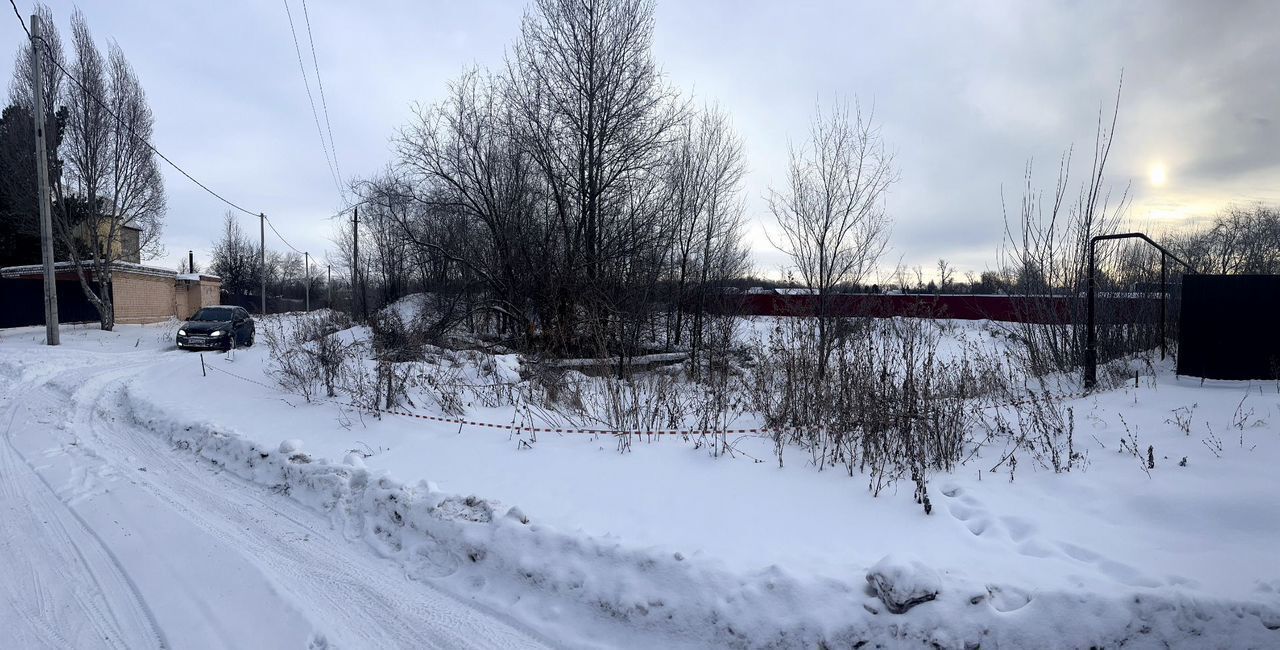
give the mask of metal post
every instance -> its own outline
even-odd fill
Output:
[[[309,262],[309,253],[304,251],[304,271],[306,280],[305,287],[305,311],[310,312],[310,285]]]
[[[260,300],[260,314],[265,316],[266,312],[266,276],[265,253],[265,214],[260,212],[260,289],[261,293]]]
[[[47,158],[47,149],[45,131],[47,118],[44,104],[42,67],[43,55],[40,49],[43,44],[39,15],[34,13],[31,17],[32,74],[33,110],[38,188],[37,199],[40,218],[41,246],[44,285],[43,290],[47,345],[55,346],[60,344],[59,320],[55,272]]]
[[[1089,243],[1086,280],[1087,288],[1087,330],[1085,352],[1084,387],[1089,390],[1096,385],[1097,361],[1095,322],[1095,253],[1096,239],[1091,239]]]
[[[1087,332],[1084,356],[1084,384],[1087,389],[1096,386],[1097,354],[1097,339],[1095,329],[1095,246],[1098,241],[1137,238],[1146,242],[1161,252],[1162,285],[1167,283],[1166,260],[1171,259],[1181,265],[1186,272],[1195,273],[1195,269],[1190,264],[1142,233],[1132,232],[1093,236],[1089,241],[1087,283]],[[1164,354],[1165,304],[1164,287],[1161,286],[1161,297],[1162,356]]]
[[[1161,252],[1161,259],[1160,307],[1160,335],[1161,361],[1165,360],[1167,349],[1166,318],[1166,294],[1168,289],[1166,256]]]

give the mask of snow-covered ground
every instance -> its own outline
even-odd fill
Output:
[[[1075,448],[1087,454],[1087,467],[1056,475],[1027,462],[992,473],[1001,449],[990,449],[949,475],[931,477],[932,516],[915,504],[909,483],[872,498],[863,478],[811,467],[799,450],[779,469],[769,439],[741,437],[732,456],[717,456],[679,436],[636,442],[623,454],[610,436],[539,434],[536,442],[500,429],[451,425],[390,414],[378,420],[332,403],[309,403],[272,387],[263,346],[203,357],[213,369],[202,375],[200,355],[172,350],[170,326],[121,326],[116,333],[69,329],[59,350],[44,348],[37,328],[0,331],[0,371],[7,440],[0,448],[3,550],[27,560],[0,566],[0,627],[23,647],[68,645],[282,647],[367,647],[536,644],[579,646],[853,646],[860,641],[994,647],[1280,647],[1280,505],[1274,468],[1280,466],[1280,386],[1273,382],[1207,382],[1174,376],[1169,364],[1129,387],[1074,400]],[[936,583],[937,597],[897,615],[886,608],[871,586],[907,592]],[[469,418],[509,423],[511,409],[475,409]],[[1149,445],[1156,467],[1144,466]]]
[[[0,648],[236,648],[549,647],[538,636],[499,612],[487,610],[406,576],[399,566],[377,559],[357,537],[338,527],[323,512],[240,477],[135,424],[125,393],[126,382],[177,355],[164,328],[121,326],[113,333],[64,327],[62,348],[50,349],[31,343],[31,330],[7,330],[0,335],[0,558]],[[199,385],[172,387],[198,399]]]

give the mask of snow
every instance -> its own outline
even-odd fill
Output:
[[[1280,387],[1274,382],[1218,382],[1176,377],[1169,363],[1124,388],[1072,400],[1076,448],[1087,454],[1087,468],[1058,475],[1027,462],[992,473],[999,450],[988,450],[950,475],[931,477],[934,514],[926,517],[905,485],[874,499],[861,479],[834,471],[817,472],[798,451],[780,468],[771,459],[771,441],[747,436],[736,441],[737,455],[713,458],[691,440],[668,436],[634,443],[624,455],[611,437],[576,434],[527,434],[386,415],[380,420],[331,403],[311,403],[240,378],[270,385],[263,346],[240,350],[233,363],[214,353],[203,357],[215,370],[201,376],[199,355],[171,350],[171,334],[155,327],[121,326],[116,333],[65,331],[63,349],[46,351],[33,327],[0,332],[0,377],[16,391],[50,382],[82,395],[122,423],[96,435],[126,433],[134,456],[114,469],[152,480],[154,457],[166,457],[169,471],[203,466],[235,484],[246,518],[268,505],[317,520],[307,532],[357,540],[420,587],[437,587],[568,646],[852,645],[861,640],[925,641],[944,647],[1001,646],[1265,647],[1280,644],[1280,512],[1273,469],[1280,460]],[[281,629],[337,637],[315,619],[316,606],[293,593],[274,602],[247,581],[243,603],[268,603],[260,611],[303,612]],[[981,322],[955,334],[954,353],[963,353],[965,340],[994,340]],[[471,406],[468,418],[510,423],[513,410]],[[172,537],[150,540],[157,545],[180,544],[193,533],[177,524]],[[234,568],[240,554],[221,546],[209,556]],[[282,554],[301,548],[296,541],[279,539],[264,546]],[[518,372],[517,355],[498,356],[503,375]],[[8,517],[4,534],[38,524]],[[228,576],[175,574],[170,580],[214,580]],[[377,647],[348,633],[342,647]],[[55,408],[31,407],[56,426]],[[1120,439],[1137,442],[1139,455],[1121,450]],[[900,615],[891,610],[936,593]],[[70,426],[93,429],[83,412]],[[1153,447],[1154,469],[1145,468],[1147,446]],[[158,577],[140,589],[164,590]],[[105,505],[94,496],[80,508]],[[141,565],[120,573],[146,575]]]
[[[431,295],[424,293],[415,293],[406,296],[383,308],[385,312],[393,313],[404,323],[414,323],[425,312],[431,307]]]
[[[0,547],[0,648],[242,648],[547,647],[538,637],[499,615],[407,577],[398,566],[378,559],[321,514],[284,494],[247,482],[181,445],[134,424],[121,381],[173,352],[170,336],[154,336],[160,328],[119,327],[113,334],[64,327],[62,348],[46,348],[27,341],[31,328],[0,333]]]
[[[942,590],[942,581],[940,575],[934,569],[917,559],[890,554],[885,556],[871,567],[866,576],[866,580],[873,588],[877,596],[885,605],[891,613],[902,614],[915,606],[935,599]]]

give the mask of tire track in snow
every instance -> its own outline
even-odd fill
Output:
[[[303,613],[324,629],[312,635],[314,646],[389,648],[542,647],[544,643],[506,618],[405,576],[402,567],[374,556],[366,544],[348,541],[326,518],[296,502],[220,470],[190,454],[170,448],[161,438],[132,424],[130,415],[121,408],[124,373],[107,371],[84,382],[74,395],[75,410],[70,424],[86,437],[95,453],[178,515],[207,533],[217,543],[236,549]]]
[[[5,632],[17,647],[138,648],[168,646],[144,601],[109,550],[77,514],[62,501],[24,455],[11,442],[19,413],[36,415],[37,389],[11,390],[4,419],[5,428],[0,445],[0,502],[4,511],[0,518],[0,541],[8,571],[23,571],[25,580],[10,576],[0,581],[0,594],[12,619]]]

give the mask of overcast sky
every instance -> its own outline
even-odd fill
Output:
[[[1131,217],[1149,231],[1215,213],[1229,203],[1280,202],[1280,2],[821,2],[658,0],[654,54],[668,81],[699,102],[716,102],[729,112],[744,140],[749,171],[745,188],[758,272],[773,275],[782,262],[762,234],[772,224],[762,197],[771,183],[781,184],[789,140],[801,139],[816,100],[855,96],[874,110],[902,174],[886,201],[895,225],[886,262],[931,267],[942,256],[964,271],[992,268],[1002,235],[1001,192],[1016,206],[1026,162],[1034,158],[1038,186],[1051,189],[1063,149],[1076,145],[1076,179],[1085,174],[1099,110],[1109,110],[1123,69],[1124,87],[1109,177],[1117,195],[1131,182]],[[155,146],[206,184],[250,210],[265,212],[294,245],[322,259],[334,225],[322,218],[342,208],[311,113],[283,1],[151,2],[81,2],[95,36],[117,41],[138,72],[156,116]],[[361,3],[314,0],[307,4],[341,172],[347,178],[373,173],[390,161],[389,140],[410,117],[411,104],[437,102],[449,80],[470,64],[497,68],[517,36],[525,3],[445,0]],[[205,261],[226,207],[166,167],[168,202],[163,266],[173,266],[190,248]],[[15,17],[0,20],[0,41],[10,55],[25,43]],[[313,74],[300,0],[289,0],[308,72]],[[65,37],[72,2],[50,2]],[[11,77],[12,56],[0,60],[3,79]],[[268,231],[268,248],[284,248]],[[25,16],[31,2],[17,1]]]

